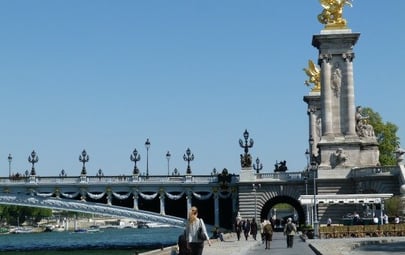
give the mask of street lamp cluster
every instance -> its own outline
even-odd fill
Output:
[[[32,164],[31,170],[30,172],[26,171],[26,175],[36,176],[35,165],[39,160],[37,153],[34,151],[32,151],[28,158],[28,162]],[[134,163],[133,175],[139,175],[140,171],[136,163],[141,160],[141,156],[135,148],[130,156],[130,160]],[[81,176],[87,176],[86,164],[90,158],[86,151],[87,150],[83,150],[79,156],[79,160],[82,164]],[[186,152],[183,157],[184,161],[187,161],[187,165],[186,174],[189,175],[192,173],[191,169],[190,162],[194,160],[194,154],[192,154],[190,148],[187,148]],[[146,177],[149,178],[149,150],[151,146],[151,143],[148,137],[145,142],[146,154],[147,152],[146,159]],[[167,175],[170,176],[170,164],[171,154],[169,150],[165,155],[167,160]],[[12,178],[11,165],[13,158],[11,154],[9,154],[7,159],[9,164],[9,178]],[[59,175],[62,177],[67,177],[66,171],[62,169],[61,173]],[[180,175],[180,174],[176,167],[171,175]],[[96,176],[100,176],[99,171]],[[21,174],[17,174],[18,176]]]

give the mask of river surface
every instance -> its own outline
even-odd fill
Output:
[[[129,228],[123,229],[103,229],[98,232],[77,233],[68,231],[62,232],[51,232],[18,234],[10,234],[0,235],[0,253],[6,255],[14,254],[19,255],[62,255],[66,254],[73,255],[102,255],[106,254],[123,255],[133,255],[137,253],[172,245],[176,243],[178,237],[183,230],[180,228],[147,228],[143,229]]]

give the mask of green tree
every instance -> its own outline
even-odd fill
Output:
[[[0,205],[0,220],[2,223],[6,222],[11,225],[15,225],[22,224],[28,220],[31,225],[31,223],[38,222],[43,218],[52,216],[52,210],[50,209],[30,207],[10,205]]]
[[[402,212],[404,208],[404,205],[401,200],[400,196],[394,196],[391,198],[386,200],[385,203],[385,208],[389,216],[402,215]]]
[[[390,122],[384,123],[382,118],[379,113],[375,112],[370,108],[363,108],[363,112],[369,117],[368,122],[373,126],[375,135],[378,143],[379,143],[379,149],[380,153],[379,160],[381,165],[395,165],[396,163],[395,151],[400,144],[400,140],[397,135],[398,127],[394,124]]]

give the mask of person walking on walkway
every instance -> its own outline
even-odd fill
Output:
[[[287,221],[287,223],[284,228],[284,234],[287,238],[286,237],[287,243],[287,248],[291,248],[293,247],[293,243],[294,237],[297,231],[296,225],[293,223],[291,218],[288,218]]]
[[[271,222],[267,220],[266,219],[263,223],[263,231],[265,242],[265,249],[270,249],[270,243],[272,240],[273,232],[273,228]]]
[[[209,245],[211,245],[211,242],[208,235],[205,224],[201,218],[198,218],[198,211],[197,207],[194,206],[190,209],[188,221],[186,227],[186,232],[187,242],[189,247],[191,251],[190,255],[202,255],[202,253],[204,245],[204,241],[207,240]],[[201,235],[200,237],[199,233],[200,231]]]
[[[265,240],[265,238],[263,230],[265,220],[263,219],[262,218],[260,224],[258,224],[258,226],[261,237],[262,244],[264,244]]]
[[[237,236],[237,240],[240,241],[241,234],[242,230],[243,224],[242,220],[238,219],[237,219],[235,223],[235,231]]]
[[[252,220],[250,226],[250,233],[255,241],[256,241],[257,234],[258,230],[258,225],[255,219],[256,218],[252,218]]]
[[[251,225],[249,220],[248,219],[244,222],[243,227],[244,235],[247,242],[248,238],[250,231]]]

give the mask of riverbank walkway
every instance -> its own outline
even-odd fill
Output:
[[[405,237],[377,237],[355,238],[331,239],[320,239],[302,240],[299,236],[295,236],[293,248],[287,248],[285,236],[280,232],[274,232],[270,250],[266,250],[259,237],[256,242],[251,236],[247,241],[241,238],[238,242],[235,234],[226,234],[223,242],[214,239],[210,247],[206,242],[204,248],[203,255],[282,255],[358,255],[372,255],[405,254]],[[163,249],[151,251],[141,254],[143,255],[171,255],[172,247],[167,247]]]

